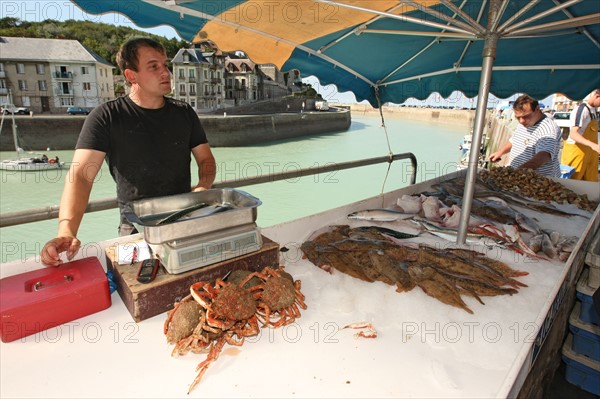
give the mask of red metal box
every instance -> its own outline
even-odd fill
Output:
[[[0,279],[0,339],[4,342],[10,342],[111,307],[111,300],[107,277],[97,257],[89,257],[66,263],[58,267],[50,267]]]

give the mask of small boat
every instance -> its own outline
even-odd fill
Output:
[[[472,132],[463,136],[463,141],[459,145],[459,149],[460,153],[459,160],[457,164],[457,170],[462,170],[467,168],[469,163],[470,151],[472,143]],[[487,138],[484,134],[482,141],[480,155],[478,161],[478,167],[484,167],[487,161],[485,159],[485,151],[487,144]]]
[[[17,159],[0,160],[0,170],[19,171],[38,171],[60,169],[64,166],[64,162],[61,162],[58,157],[50,159],[44,154],[33,154],[37,156],[26,156],[24,150],[19,146],[18,133],[14,113],[12,113],[12,131],[15,150],[17,154]],[[0,123],[0,133],[1,133],[4,122],[5,113],[3,113]]]

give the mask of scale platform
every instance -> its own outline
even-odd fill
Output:
[[[229,228],[205,234],[175,240],[160,244],[148,244],[152,250],[160,260],[166,271],[171,274],[177,274],[220,262],[253,252],[258,251],[262,246],[262,239],[258,228],[255,223]]]
[[[154,281],[144,284],[138,282],[136,278],[141,262],[136,262],[132,264],[122,264],[118,262],[117,250],[118,245],[107,247],[105,251],[108,269],[112,272],[117,283],[117,290],[125,305],[135,321],[139,322],[167,311],[173,308],[173,304],[189,294],[191,285],[199,281],[214,282],[216,278],[222,278],[232,271],[239,270],[246,270],[250,272],[260,271],[267,267],[277,267],[279,263],[279,244],[264,236],[260,236],[262,246],[258,251],[250,252],[234,258],[197,268],[177,274],[168,273],[163,266],[159,269]],[[140,238],[140,243],[144,239]]]

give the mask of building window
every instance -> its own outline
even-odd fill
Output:
[[[45,75],[45,65],[43,64],[36,64],[36,68],[37,74],[43,75],[44,73]]]
[[[4,72],[5,71],[4,67],[4,63],[1,63],[0,61],[0,72]]]
[[[64,107],[72,106],[73,104],[73,98],[60,98],[61,106],[66,106]]]
[[[183,68],[179,68],[179,79],[184,79],[185,77],[185,70]]]
[[[22,63],[17,63],[16,66],[16,72],[19,74],[24,74],[25,72],[25,65]]]
[[[25,91],[28,89],[27,81],[25,80],[18,80],[18,86],[20,90]]]
[[[204,72],[204,79],[208,79],[208,75],[207,70],[202,71]]]
[[[180,95],[185,95],[186,91],[185,90],[185,84],[180,84],[179,87]]]
[[[22,96],[21,98],[21,102],[23,106],[27,107],[31,106],[31,101],[29,96]]]
[[[41,91],[47,91],[47,82],[44,80],[39,80],[38,83],[38,89]]]
[[[89,82],[83,82],[83,90],[87,91],[91,90],[91,83]]]
[[[191,78],[195,78],[195,71],[194,69],[190,69],[188,72],[189,77]]]
[[[195,96],[196,94],[196,85],[194,84],[190,84],[189,89],[190,95]]]
[[[83,75],[88,75],[89,73],[89,68],[87,67],[81,67],[82,76]]]

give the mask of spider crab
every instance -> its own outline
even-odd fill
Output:
[[[293,323],[295,319],[301,316],[298,306],[304,309],[308,308],[304,302],[305,297],[301,292],[301,281],[295,279],[281,267],[274,269],[267,267],[261,272],[252,273],[263,281],[252,290],[259,290],[259,301],[257,307],[257,316],[264,326],[270,326],[276,328]]]
[[[274,269],[267,267],[261,272],[252,272],[242,271],[234,272],[226,282],[218,278],[214,284],[201,280],[190,287],[190,294],[176,304],[173,310],[169,311],[164,326],[164,332],[169,343],[177,343],[171,356],[179,356],[191,351],[195,353],[208,352],[207,358],[196,367],[198,374],[190,386],[188,393],[194,389],[212,362],[216,361],[225,344],[239,346],[243,344],[245,337],[254,336],[259,333],[259,319],[264,326],[271,326],[275,328],[292,323],[300,314],[299,306],[305,310],[304,295],[300,292],[301,282],[296,280],[281,267]]]
[[[218,357],[225,343],[239,347],[243,344],[245,337],[257,335],[259,331],[258,321],[256,316],[257,304],[254,293],[243,287],[251,275],[239,284],[227,283],[218,278],[214,285],[205,281],[197,282],[190,287],[190,295],[176,304],[173,310],[169,312],[165,322],[164,331],[168,341],[176,345],[171,355],[176,356],[181,355],[190,351],[197,353],[208,352],[206,359],[198,365],[196,370],[198,374],[190,386],[188,393],[195,388],[208,368]]]

